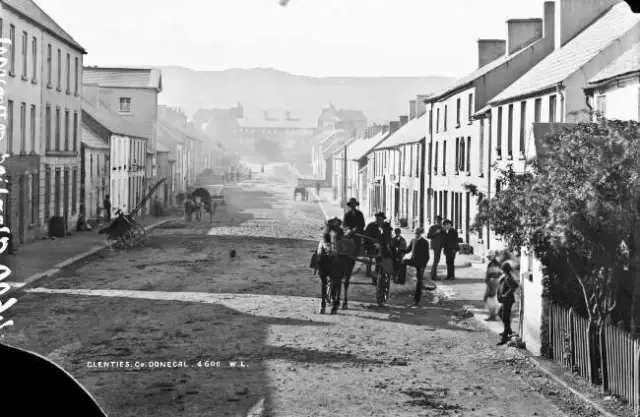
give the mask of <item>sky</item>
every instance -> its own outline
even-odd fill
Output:
[[[181,0],[35,0],[37,4],[87,50],[85,65],[118,66],[147,65],[174,65],[200,70],[218,71],[233,68],[268,67],[299,75],[316,76],[463,76],[477,67],[477,39],[505,39],[507,19],[543,17],[543,0],[293,0],[285,7],[279,6],[279,0]]]

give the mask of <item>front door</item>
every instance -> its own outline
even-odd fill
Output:
[[[400,188],[396,187],[394,191],[394,206],[395,204],[394,211],[395,216],[397,219],[400,215],[400,204],[401,200],[400,193]]]
[[[25,189],[25,176],[20,174],[19,181],[19,193],[18,222],[17,226],[19,243],[24,245],[25,221],[26,214],[25,211],[25,200],[26,196]]]

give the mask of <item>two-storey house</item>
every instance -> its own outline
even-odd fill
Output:
[[[494,145],[491,149],[492,160],[496,162],[501,169],[511,163],[516,171],[523,172],[528,161],[536,157],[536,136],[539,140],[545,128],[556,123],[570,123],[588,119],[587,106],[583,89],[589,80],[595,77],[640,41],[640,16],[633,13],[626,4],[617,0],[603,0],[586,3],[578,0],[558,0],[556,7],[556,27],[553,52],[520,79],[489,102],[490,108],[486,111],[491,120],[490,140]],[[540,262],[525,250],[521,263],[521,269],[526,279],[522,279],[525,298],[523,317],[523,338],[532,352],[540,352],[542,344],[541,321],[545,311],[542,300],[542,274]],[[495,177],[489,184],[498,193],[501,185]]]
[[[406,123],[401,119],[402,126],[393,134],[377,146],[376,150],[389,152],[391,163],[387,168],[386,174],[388,186],[387,191],[391,201],[389,205],[392,211],[388,213],[402,225],[413,228],[424,223],[423,212],[424,168],[425,146],[426,133],[424,127],[424,106],[416,112],[417,101],[413,99],[410,103],[410,120]]]
[[[490,248],[486,229],[473,234],[470,227],[477,212],[477,201],[466,188],[467,184],[475,185],[483,196],[488,195],[489,146],[485,119],[474,121],[473,116],[491,99],[517,80],[553,51],[554,17],[554,2],[544,2],[544,19],[514,19],[507,21],[507,40],[478,40],[479,65],[477,69],[426,100],[428,116],[425,120],[425,126],[428,136],[427,150],[429,171],[425,206],[429,223],[433,222],[436,214],[450,220],[464,241],[472,246],[475,252],[482,255]]]
[[[140,68],[120,68],[91,66],[84,68],[84,79],[86,83],[99,85],[101,99],[113,110],[133,124],[141,126],[144,131],[144,137],[149,137],[145,153],[138,158],[145,159],[145,172],[135,172],[142,180],[142,196],[157,182],[157,152],[156,148],[158,124],[158,97],[162,90],[162,75],[160,69]],[[149,202],[146,209],[148,213],[151,202]],[[136,191],[131,198],[137,198]],[[138,166],[143,164],[136,159]]]
[[[598,117],[604,117],[608,119],[629,120],[640,121],[640,42],[634,44],[631,48],[612,63],[590,79],[584,90],[590,109],[597,112]]]
[[[369,194],[367,208],[370,216],[379,211],[384,211],[389,219],[393,218],[393,214],[390,210],[391,206],[388,190],[387,178],[385,175],[388,166],[392,163],[390,160],[390,153],[386,150],[376,150],[376,147],[399,129],[400,125],[400,121],[392,121],[384,125],[381,132],[373,138],[371,148],[366,149],[361,158],[366,159],[367,174],[369,189]]]
[[[6,138],[2,145],[2,152],[11,155],[3,164],[8,173],[10,191],[8,195],[3,195],[6,215],[6,223],[14,234],[13,244],[14,248],[31,238],[36,238],[47,232],[49,219],[53,216],[63,217],[68,231],[76,221],[79,205],[80,142],[79,134],[81,103],[79,87],[82,82],[82,60],[86,50],[31,0],[5,0],[0,5],[0,37],[11,40],[11,46],[7,54],[7,83],[5,87],[8,119]]]
[[[108,166],[109,172],[108,182],[109,188],[107,193],[101,183],[95,185],[103,192],[97,191],[94,195],[90,189],[85,189],[85,196],[95,196],[92,200],[84,204],[86,209],[97,204],[101,205],[106,195],[110,196],[112,211],[111,215],[114,216],[117,209],[128,212],[135,208],[146,192],[144,188],[144,178],[147,162],[146,156],[149,138],[145,136],[149,131],[141,125],[132,123],[111,108],[110,104],[104,101],[101,96],[102,88],[96,85],[85,84],[83,90],[83,138],[86,132],[87,137],[97,138],[109,144],[109,152],[108,159],[104,161],[91,159],[91,153],[85,152],[84,171],[89,174],[95,169],[99,169],[99,165]],[[85,177],[85,183],[92,183],[91,178]],[[97,168],[92,168],[95,162]]]

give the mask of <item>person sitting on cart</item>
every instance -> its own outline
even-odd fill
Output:
[[[361,240],[356,234],[362,234],[366,225],[363,213],[358,209],[359,203],[356,198],[351,198],[346,204],[348,208],[343,217],[343,226],[345,230],[345,237],[352,237],[356,248],[356,253],[360,254]]]
[[[363,234],[367,236],[369,241],[365,243],[365,248],[367,251],[374,250],[374,245],[381,248],[381,254],[383,258],[390,258],[392,255],[390,245],[392,238],[392,226],[386,221],[386,215],[382,212],[375,213],[375,220],[367,225]]]

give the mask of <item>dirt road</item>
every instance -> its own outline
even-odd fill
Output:
[[[350,290],[350,309],[335,316],[318,316],[319,281],[308,269],[310,251],[314,249],[323,220],[322,209],[314,202],[292,202],[290,185],[273,173],[227,189],[229,205],[215,214],[214,223],[176,221],[151,232],[148,247],[128,252],[103,252],[30,290],[11,311],[18,325],[7,334],[6,342],[49,356],[76,376],[112,416],[317,416],[527,416],[560,416],[572,406],[556,395],[545,396],[537,392],[546,385],[513,348],[495,347],[495,340],[457,311],[455,303],[437,303],[429,295],[420,307],[412,306],[411,285],[392,287],[390,305],[378,309],[370,282],[361,272],[354,277]],[[171,368],[154,366],[163,361],[175,362]],[[105,368],[100,362],[123,362]]]

